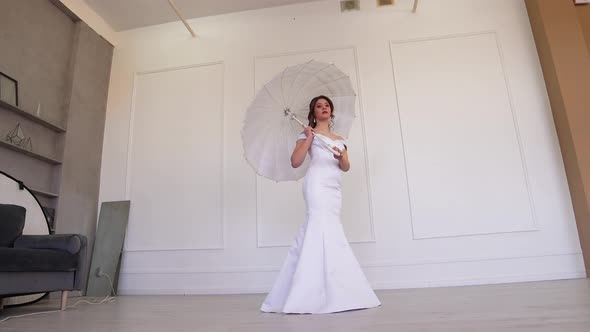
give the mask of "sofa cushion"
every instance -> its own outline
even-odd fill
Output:
[[[12,247],[18,248],[41,249],[50,249],[67,251],[72,254],[76,254],[80,251],[82,243],[79,235],[73,234],[54,234],[50,235],[23,235],[16,239]]]
[[[0,247],[12,247],[16,239],[21,235],[24,228],[26,212],[25,208],[21,206],[8,204],[0,204]]]
[[[75,271],[78,261],[78,256],[62,250],[42,249],[14,248],[4,248],[0,247],[0,272],[43,272],[66,271]]]

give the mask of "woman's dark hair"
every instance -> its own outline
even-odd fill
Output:
[[[316,124],[315,117],[315,106],[317,102],[321,99],[323,99],[327,101],[330,106],[331,112],[330,116],[331,118],[330,123],[330,127],[334,126],[333,125],[334,113],[334,107],[333,103],[330,98],[327,97],[327,96],[321,95],[312,99],[309,105],[308,121],[308,125],[312,127],[313,128],[315,128]]]

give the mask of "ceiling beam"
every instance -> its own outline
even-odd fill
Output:
[[[81,20],[77,15],[73,12],[64,4],[59,0],[49,0],[51,3],[59,9],[74,22],[77,22]]]
[[[196,34],[182,15],[180,11],[173,0],[168,0],[168,2],[177,15],[188,30],[191,34],[193,38],[196,37]]]

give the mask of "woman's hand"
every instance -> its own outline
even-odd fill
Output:
[[[291,166],[296,169],[302,165],[311,146],[313,141],[313,135],[314,131],[312,127],[308,126],[303,130],[306,136],[306,140],[298,139],[294,150],[291,156]]]
[[[346,150],[341,150],[337,147],[335,146],[331,148],[333,149],[333,150],[339,153],[339,155],[335,154],[333,154],[334,158],[340,161],[343,159],[344,155],[346,152]]]
[[[333,150],[338,152],[340,154],[339,156],[335,154],[333,155],[335,159],[337,159],[339,163],[339,166],[342,171],[347,172],[350,168],[350,164],[348,159],[347,150],[345,149],[342,150],[337,147],[333,147]]]

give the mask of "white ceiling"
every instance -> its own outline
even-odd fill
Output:
[[[167,0],[83,0],[117,31],[127,30],[142,27],[160,24],[179,20]],[[185,19],[217,15],[235,12],[265,8],[315,1],[320,0],[174,0]]]

